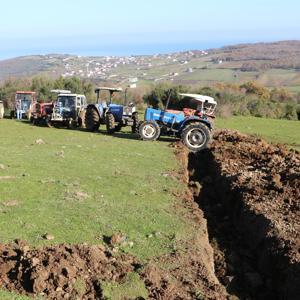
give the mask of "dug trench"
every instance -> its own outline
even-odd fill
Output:
[[[184,166],[176,176],[183,183],[182,194],[177,194],[178,213],[190,221],[193,227],[190,240],[178,240],[172,252],[142,263],[136,258],[120,251],[115,251],[123,240],[122,234],[114,234],[106,244],[94,245],[58,245],[31,249],[24,241],[17,241],[8,245],[0,244],[0,288],[31,296],[42,296],[48,299],[105,299],[103,284],[106,282],[125,283],[128,274],[136,274],[147,290],[148,298],[165,300],[178,299],[247,299],[297,299],[300,293],[300,252],[299,248],[300,220],[300,154],[280,146],[274,146],[255,138],[228,131],[221,131],[216,134],[210,149],[197,154],[189,154],[178,144],[174,145],[177,158]],[[190,189],[185,188],[188,183]]]
[[[300,290],[300,161],[299,153],[287,150],[284,146],[277,146],[271,145],[262,140],[228,131],[222,131],[217,133],[210,149],[196,154],[190,153],[188,166],[190,186],[193,191],[195,201],[203,211],[208,225],[209,240],[214,250],[215,271],[218,278],[226,288],[228,293],[242,299],[299,299]]]

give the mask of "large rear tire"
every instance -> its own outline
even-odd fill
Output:
[[[88,107],[86,110],[85,117],[85,126],[87,130],[93,132],[98,130],[100,125],[100,117],[96,109],[92,107]]]
[[[201,151],[202,150],[208,147],[208,145],[211,140],[211,135],[210,130],[205,124],[201,123],[193,123],[191,124],[186,126],[183,130],[181,136],[183,143],[188,147],[190,151],[195,152]]]
[[[146,121],[142,123],[141,123],[139,127],[139,135],[142,140],[147,141],[154,141],[158,139],[161,131],[159,126],[156,122],[150,121]]]
[[[115,119],[113,115],[114,114],[108,113],[106,115],[106,125],[107,133],[109,134],[113,134],[115,131]]]

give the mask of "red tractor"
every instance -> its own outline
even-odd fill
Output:
[[[54,104],[51,102],[46,103],[40,102],[36,102],[33,108],[31,119],[32,117],[32,123],[35,125],[47,125],[50,119],[51,119],[51,115],[53,112]]]
[[[19,106],[19,110],[21,114],[21,119],[25,118],[31,121],[32,121],[32,111],[34,106],[36,102],[36,93],[32,91],[16,91],[14,100],[15,102],[13,110],[11,110],[11,115],[10,113],[11,118],[16,118],[17,116],[17,106]]]

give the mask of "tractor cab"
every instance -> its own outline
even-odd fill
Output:
[[[51,120],[51,123],[60,123],[65,126],[69,127],[71,123],[75,123],[72,125],[82,125],[77,122],[82,122],[81,117],[80,117],[85,109],[87,101],[85,95],[76,94],[72,94],[71,91],[65,90],[51,90],[51,92],[57,94],[57,98],[54,105],[50,120]]]
[[[95,89],[95,93],[97,94],[97,100],[96,104],[90,104],[87,106],[86,117],[86,128],[90,131],[94,131],[98,130],[101,124],[106,124],[107,132],[112,133],[118,131],[123,127],[127,126],[131,126],[134,133],[137,127],[138,121],[138,115],[134,103],[127,104],[127,89],[125,90],[124,97],[122,94],[121,100],[123,97],[123,104],[119,104],[113,103],[113,98],[116,93],[122,93],[124,89],[120,88],[100,87]],[[100,98],[101,91],[105,91],[109,93],[109,97],[107,101]]]
[[[95,92],[97,96],[97,104],[99,104],[99,109],[105,118],[105,114],[109,111],[119,119],[122,118],[123,112],[123,106],[119,104],[113,103],[113,99],[116,94],[124,92],[122,88],[120,88],[100,87],[95,89]],[[104,93],[102,92],[108,92],[109,96],[108,100],[107,101],[102,98],[100,98],[100,95]]]
[[[206,118],[215,118],[215,111],[217,104],[217,102],[212,97],[203,95],[195,94],[185,94],[181,93],[180,96],[184,97],[182,101],[186,102],[188,106],[189,107],[184,107],[183,110],[185,116],[191,116],[193,115]]]
[[[116,93],[120,93],[124,90],[121,88],[117,88],[103,87],[99,87],[95,89],[95,92],[97,96],[97,104],[101,104],[103,107],[107,107],[112,104],[112,102],[113,98]],[[105,100],[100,98],[101,91],[107,91],[109,93],[109,97],[108,101]]]
[[[15,105],[14,110],[11,111],[11,118],[16,117],[16,113],[17,107],[20,111],[21,109],[22,117],[22,118],[26,118],[29,120],[31,119],[32,109],[36,102],[36,93],[31,91],[17,91],[15,94]]]

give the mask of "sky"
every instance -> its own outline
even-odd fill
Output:
[[[10,0],[1,2],[0,33],[0,59],[32,54],[64,53],[82,55],[121,55],[166,53],[178,51],[197,49],[205,49],[239,43],[254,42],[265,42],[283,40],[300,39],[300,23],[299,19],[300,1],[296,0],[189,0],[150,0],[146,1],[136,0],[53,0],[49,1],[37,0]]]

